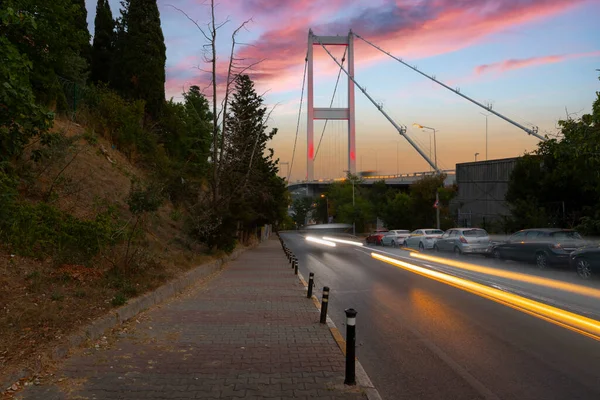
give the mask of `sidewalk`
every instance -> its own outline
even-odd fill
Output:
[[[29,386],[15,397],[26,399],[248,399],[367,399],[358,387],[344,386],[344,357],[326,325],[318,324],[319,314],[312,300],[306,298],[304,289],[288,263],[278,241],[273,239],[241,255],[211,281],[136,317],[117,332],[67,360],[55,374],[54,382],[43,382],[38,386]]]

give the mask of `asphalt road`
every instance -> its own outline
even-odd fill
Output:
[[[282,233],[287,245],[298,257],[301,273],[307,278],[310,271],[315,273],[319,299],[322,286],[331,287],[329,314],[344,335],[344,308],[354,307],[357,311],[357,356],[384,399],[600,399],[600,342],[572,331],[471,293],[374,259],[369,255],[375,249],[341,245],[331,248],[307,242],[299,233]],[[600,299],[585,294],[568,292],[534,284],[447,266],[443,262],[435,263],[410,258],[407,252],[398,249],[376,248],[406,258],[412,263],[510,291],[600,320]],[[469,261],[502,271],[508,270],[580,284],[574,273],[567,271],[537,271],[533,268],[515,263],[498,264],[492,260],[470,257]],[[597,282],[582,284],[588,288],[600,287]]]

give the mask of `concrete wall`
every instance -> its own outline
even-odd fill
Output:
[[[490,224],[498,230],[505,216],[511,215],[504,197],[508,188],[509,178],[518,158],[502,159],[456,164],[456,182],[458,186],[458,195],[453,201],[451,207],[457,219],[457,226],[474,226],[490,228]]]

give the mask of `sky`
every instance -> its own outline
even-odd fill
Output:
[[[495,111],[528,128],[537,126],[540,134],[556,135],[558,120],[588,113],[599,89],[600,49],[600,0],[216,0],[216,22],[226,22],[217,32],[219,77],[225,77],[232,44],[232,33],[246,21],[236,36],[235,58],[240,66],[255,65],[246,71],[254,81],[270,113],[269,126],[279,130],[271,144],[280,160],[282,177],[290,173],[290,181],[306,179],[307,140],[306,87],[303,82],[309,28],[316,35],[347,35],[350,30],[399,58],[483,104],[490,104]],[[407,127],[407,133],[442,169],[454,169],[457,163],[519,156],[537,147],[538,139],[417,73],[355,37],[355,80],[398,125]],[[167,48],[166,96],[179,102],[191,84],[206,88],[210,81],[203,52],[207,41],[191,19],[204,29],[210,21],[210,0],[158,0],[162,27]],[[361,91],[355,88],[357,169],[389,174],[429,171],[431,167]],[[348,162],[346,121],[330,121],[324,130],[324,121],[315,121],[315,179],[342,178]],[[335,97],[333,93],[339,68],[321,46],[314,46],[314,107],[347,107],[348,82],[343,71]],[[93,35],[96,0],[86,0],[90,31]],[[339,62],[344,52],[344,46],[326,46]],[[113,16],[119,16],[119,1],[110,0]],[[414,127],[414,123],[434,128],[435,132]]]

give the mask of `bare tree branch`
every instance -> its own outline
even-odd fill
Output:
[[[191,18],[186,12],[179,8],[171,4],[167,4],[167,6],[171,7],[183,14],[189,21],[191,21],[204,36],[207,40],[210,40],[203,29],[198,23],[198,22]]]
[[[231,78],[232,68],[234,60],[233,58],[235,50],[236,42],[236,36],[240,30],[244,28],[253,19],[248,19],[241,24],[232,34],[232,41],[228,71],[226,82],[225,92],[221,108],[222,112],[221,137],[220,149],[219,151],[222,158],[224,150],[226,131],[227,105],[230,92],[230,86],[232,82],[230,79]],[[222,164],[219,164],[219,175],[222,171]]]

